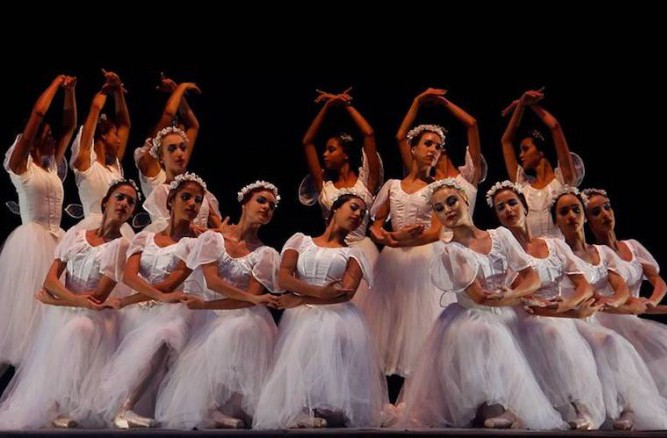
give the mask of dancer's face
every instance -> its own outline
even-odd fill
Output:
[[[596,233],[606,233],[614,230],[615,224],[615,215],[609,199],[605,196],[601,195],[592,195],[589,200],[586,210],[586,214],[591,230]]]
[[[243,213],[246,217],[249,223],[264,225],[268,224],[272,219],[276,206],[276,198],[273,192],[269,190],[260,190],[252,193],[250,198],[242,207]]]
[[[458,190],[449,187],[445,187],[434,192],[431,201],[433,208],[440,222],[447,228],[455,228],[456,226],[467,225],[471,223],[468,204]]]
[[[521,162],[521,166],[525,169],[535,169],[544,155],[537,147],[532,137],[526,137],[521,141],[520,146],[520,151],[519,158]]]
[[[523,229],[525,225],[527,213],[518,195],[512,190],[507,189],[497,192],[493,199],[494,203],[494,209],[501,225],[507,228],[519,228]]]
[[[443,150],[443,140],[439,135],[433,132],[425,132],[421,137],[417,145],[416,145],[411,148],[411,152],[418,165],[431,167],[435,166],[439,159]]]
[[[187,144],[179,134],[172,133],[164,136],[162,139],[160,150],[161,160],[164,165],[165,169],[169,170],[172,174],[177,175],[183,174],[186,170],[189,159]]]
[[[360,198],[353,196],[341,205],[334,213],[333,219],[339,227],[349,232],[356,230],[362,223],[364,218],[367,213],[367,207],[365,202]]]
[[[127,184],[123,184],[115,188],[105,205],[104,214],[109,218],[120,223],[126,222],[132,215],[136,207],[137,201],[137,193],[134,188]]]
[[[44,155],[52,155],[55,153],[56,141],[54,137],[50,125],[47,123],[42,124],[37,140],[35,143],[40,152]]]
[[[107,132],[103,134],[99,137],[103,144],[106,152],[107,153],[113,156],[116,156],[121,142],[120,138],[118,135],[117,128],[113,125]]]
[[[171,209],[175,221],[179,221],[184,220],[191,223],[197,216],[202,205],[205,193],[204,188],[195,182],[185,182],[180,186],[171,203]]]
[[[327,140],[323,156],[324,165],[327,170],[337,170],[341,168],[349,161],[349,157],[345,151],[338,138],[332,137]]]
[[[566,194],[559,198],[556,204],[556,224],[564,235],[571,235],[571,234],[582,230],[585,222],[584,207],[576,196],[571,194]]]

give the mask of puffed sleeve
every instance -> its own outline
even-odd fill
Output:
[[[287,240],[282,248],[281,255],[287,250],[294,250],[300,253],[307,236],[302,233],[296,233]]]
[[[107,246],[102,252],[100,258],[100,268],[99,272],[104,275],[117,282],[121,282],[123,275],[126,259],[127,251],[130,245],[130,241],[124,237],[120,237]]]
[[[134,254],[142,252],[147,244],[148,238],[153,233],[146,231],[142,231],[135,236],[132,240],[128,248],[126,257],[128,258]]]
[[[452,293],[461,293],[474,282],[478,275],[479,263],[470,250],[457,243],[451,243],[437,242],[433,248],[433,256],[430,263],[431,279],[436,288],[442,291]]]
[[[634,255],[638,260],[640,264],[649,266],[659,273],[660,269],[659,264],[648,250],[639,242],[636,240],[633,239],[625,241],[625,242],[630,248]]]
[[[260,247],[262,248],[257,249],[256,260],[252,268],[252,276],[268,290],[272,292],[279,292],[283,291],[277,286],[277,275],[280,263],[280,255],[275,249],[267,246]]]
[[[54,257],[66,263],[74,255],[82,251],[86,248],[87,244],[85,240],[85,230],[77,228],[70,228],[55,249],[54,253]]]
[[[221,257],[226,253],[224,239],[221,233],[211,230],[209,230],[202,234],[197,238],[193,249],[191,250],[186,262],[188,267],[193,270],[200,266],[217,261]]]
[[[177,244],[176,251],[175,249],[174,255],[186,263],[189,257],[189,255],[192,251],[197,242],[197,238],[188,237],[184,237],[179,240]]]
[[[9,165],[11,157],[22,134],[18,134],[14,142],[6,152],[4,157],[3,166],[5,170],[9,173],[11,177],[16,178],[23,182],[28,181],[33,174],[32,158],[29,154],[27,161],[26,171],[19,175],[14,173],[11,169]]]
[[[167,200],[169,189],[167,185],[163,185],[156,187],[146,199],[143,204],[143,208],[149,213],[152,222],[157,222],[161,220],[168,220],[170,216],[169,211],[167,208]]]
[[[217,215],[217,216],[221,216],[221,214],[219,210],[219,203],[216,197],[210,191],[206,191],[206,192],[205,196],[209,205],[210,211]]]

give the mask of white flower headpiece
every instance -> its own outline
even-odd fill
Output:
[[[261,180],[258,180],[254,182],[243,187],[237,194],[237,198],[238,202],[242,202],[246,195],[251,192],[257,189],[263,189],[271,191],[274,195],[276,200],[276,207],[279,203],[281,198],[279,194],[278,189],[275,185],[269,182]]]
[[[338,135],[338,137],[345,143],[353,143],[353,138],[350,134],[344,133]]]
[[[356,197],[364,201],[367,205],[367,207],[371,207],[370,206],[369,200],[364,196],[353,188],[343,188],[338,190],[336,194],[332,197],[331,202],[331,206],[339,199],[343,196],[347,195],[351,195]]]
[[[131,179],[119,178],[118,179],[112,180],[108,187],[110,187],[122,184],[128,184],[132,186],[135,190],[137,194],[138,201],[141,201],[142,197],[142,194],[134,180]]]
[[[606,198],[610,198],[609,197],[606,190],[602,189],[594,188],[587,188],[582,191],[582,192],[585,197],[585,205],[587,206],[590,201],[591,196],[602,196]]]
[[[409,142],[420,134],[424,131],[432,132],[438,134],[442,139],[442,144],[444,145],[446,137],[447,130],[439,125],[429,124],[422,124],[417,126],[410,130],[407,134],[407,139]]]
[[[588,197],[577,188],[567,185],[566,185],[561,188],[561,190],[554,195],[550,203],[549,208],[551,210],[558,200],[561,197],[565,195],[570,194],[581,197],[585,206],[588,202]]]
[[[430,203],[433,195],[436,191],[444,187],[452,188],[457,190],[463,195],[466,200],[468,200],[467,194],[459,182],[454,178],[446,178],[434,182],[428,185],[422,196]]]
[[[535,129],[533,129],[530,134],[533,138],[538,139],[543,142],[545,141],[545,139],[543,135],[539,130]]]
[[[157,159],[159,158],[159,151],[162,144],[162,139],[166,136],[170,134],[176,134],[182,137],[186,145],[189,141],[186,133],[182,130],[176,127],[169,126],[163,129],[157,133],[155,137],[152,141],[152,146],[149,151],[150,155]]]
[[[186,172],[175,177],[175,178],[169,185],[170,191],[178,188],[182,183],[190,181],[199,184],[204,190],[208,190],[206,184],[199,176],[194,173]]]
[[[522,189],[517,185],[508,180],[495,183],[487,192],[486,195],[486,200],[489,207],[493,207],[493,198],[497,192],[502,190],[507,189],[511,190],[518,194],[524,194]]]

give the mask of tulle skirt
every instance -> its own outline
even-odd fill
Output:
[[[375,265],[373,290],[362,299],[359,306],[367,317],[371,333],[379,350],[384,374],[389,375],[395,374],[408,376],[416,365],[420,349],[441,309],[441,296],[443,307],[456,300],[453,294],[443,294],[434,287],[431,280],[430,265],[432,254],[432,245],[425,245],[417,247],[403,248],[384,247]]]
[[[15,229],[7,238],[0,254],[0,324],[0,364],[8,363],[16,366],[20,364],[30,343],[41,317],[42,305],[34,297],[37,291],[42,288],[46,274],[54,259],[54,249],[65,233],[60,229],[55,235],[39,224],[31,222]]]
[[[453,304],[443,311],[434,325],[421,353],[419,364],[414,373],[407,381],[404,393],[405,408],[399,423],[406,427],[468,427],[476,416],[479,408],[485,403],[490,405],[499,404],[515,413],[521,420],[524,427],[532,429],[548,429],[563,428],[564,422],[541,390],[508,324],[513,318],[513,311],[509,309],[486,310],[473,308],[467,309],[457,304]]]
[[[359,247],[362,251],[370,267],[374,268],[379,255],[377,247],[369,237],[367,237],[352,243],[349,245]],[[359,308],[363,311],[362,304],[366,299],[367,294],[371,291],[371,287],[365,279],[362,279],[358,288],[354,296],[351,301]]]
[[[590,345],[596,361],[598,372],[602,386],[608,420],[616,420],[624,410],[629,409],[634,411],[635,417],[635,428],[643,430],[662,430],[667,429],[667,400],[661,397],[654,381],[646,365],[630,342],[616,332],[601,325],[596,316],[583,320],[575,320],[577,328]]]
[[[99,416],[98,420],[109,426],[122,405],[140,384],[143,377],[150,371],[150,383],[133,410],[142,415],[153,417],[157,388],[166,371],[164,367],[157,369],[151,369],[155,364],[154,360],[159,349],[167,347],[167,366],[173,362],[186,343],[189,331],[189,318],[191,311],[182,304],[157,303],[151,307],[136,305],[122,311],[120,343],[109,363],[104,367],[93,405]]]
[[[386,388],[374,347],[360,311],[351,303],[322,306],[303,306],[287,310],[282,317],[272,368],[262,391],[255,414],[253,427],[259,429],[278,429],[292,426],[295,420],[302,415],[316,415],[318,411],[336,412],[343,415],[346,427],[380,426],[382,410],[387,400]]]
[[[640,318],[635,315],[630,315],[608,314],[602,313],[597,316],[599,322],[606,327],[611,329],[620,334],[632,344],[648,367],[661,395],[667,398],[667,326],[658,322]]]
[[[218,311],[216,317],[200,328],[178,358],[172,369],[163,381],[159,391],[156,407],[156,417],[162,428],[187,429],[207,426],[211,410],[218,410],[232,417],[244,417],[251,423],[264,381],[271,363],[277,330],[271,314],[263,305],[244,309]]]
[[[45,427],[60,414],[70,416],[83,425],[91,425],[91,413],[92,397],[96,392],[101,370],[113,353],[116,346],[116,312],[66,307],[44,306],[43,318],[35,334],[35,339],[7,390],[5,399],[0,407],[0,429],[30,429]]]
[[[572,401],[585,406],[592,419],[596,430],[604,423],[606,414],[602,391],[601,383],[598,377],[596,364],[590,346],[581,335],[572,319],[529,315],[522,309],[516,309],[518,320],[518,333],[524,353],[542,390],[553,407],[557,409],[566,420],[574,419],[577,415],[572,406]]]

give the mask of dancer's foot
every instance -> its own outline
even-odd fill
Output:
[[[497,429],[517,429],[521,427],[521,423],[520,420],[516,414],[509,410],[505,410],[502,414],[494,417],[488,418],[484,421],[484,427],[488,428]]]
[[[72,418],[68,416],[62,415],[60,415],[52,421],[53,426],[57,428],[74,428],[78,425],[76,421]]]
[[[570,428],[574,430],[590,430],[594,428],[593,420],[589,413],[588,409],[585,405],[578,403],[572,403],[573,406],[577,415],[577,417],[567,422]]]
[[[156,427],[157,423],[155,419],[141,416],[131,410],[124,410],[117,414],[113,421],[115,427],[119,429],[142,428],[149,428]]]
[[[327,422],[325,419],[304,414],[295,419],[290,428],[327,428]]]
[[[630,410],[626,410],[621,413],[619,418],[613,423],[613,430],[634,430],[634,412]]]
[[[235,417],[228,416],[224,414],[218,410],[211,411],[211,418],[216,428],[229,429],[241,429],[245,428],[245,424],[243,420]]]

